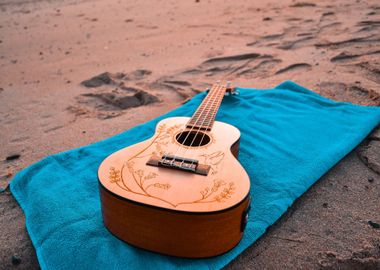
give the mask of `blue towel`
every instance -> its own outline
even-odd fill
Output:
[[[241,141],[239,159],[251,178],[252,209],[243,239],[234,249],[223,255],[207,259],[184,259],[165,256],[134,248],[111,235],[103,225],[101,215],[97,177],[97,169],[103,159],[115,151],[153,136],[156,123],[163,118],[174,116],[191,116],[206,94],[199,94],[182,106],[158,118],[103,141],[87,146],[50,156],[18,173],[11,183],[11,190],[25,213],[27,228],[37,252],[38,259],[42,269],[173,269],[177,268],[190,269],[219,269],[226,265],[254,242],[286,211],[288,207],[325,173],[364,139],[380,121],[380,108],[359,106],[348,103],[335,102],[320,96],[290,81],[286,81],[273,89],[263,91],[254,89],[238,89],[241,95],[225,97],[216,120],[230,123],[241,130]]]

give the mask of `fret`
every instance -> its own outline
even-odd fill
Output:
[[[194,128],[198,129],[211,130],[217,113],[225,93],[228,87],[217,84],[214,84],[206,97],[197,109],[190,120],[188,121],[187,126],[189,128]]]

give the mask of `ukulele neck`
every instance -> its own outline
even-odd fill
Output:
[[[188,122],[186,126],[187,128],[199,130],[210,131],[213,125],[219,108],[221,104],[223,98],[226,92],[230,92],[233,90],[228,85],[226,86],[218,84],[214,84],[211,88],[208,94],[201,104],[197,109],[190,120]]]

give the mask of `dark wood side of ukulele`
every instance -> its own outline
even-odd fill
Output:
[[[120,197],[110,192],[100,184],[100,192],[102,203],[102,211],[104,222],[109,231],[124,241],[134,246],[164,254],[175,256],[191,258],[201,258],[214,256],[222,254],[228,251],[238,244],[242,237],[245,223],[246,212],[250,201],[249,195],[241,202],[233,207],[222,211],[207,213],[181,212],[142,204]],[[232,153],[237,156],[239,145],[239,140],[231,148]]]

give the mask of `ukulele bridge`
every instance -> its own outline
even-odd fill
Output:
[[[177,156],[168,155],[164,155],[160,158],[156,156],[151,157],[146,164],[147,165],[151,166],[162,167],[179,170],[202,175],[207,176],[208,173],[210,169],[210,165],[199,164],[198,160],[179,157]]]

